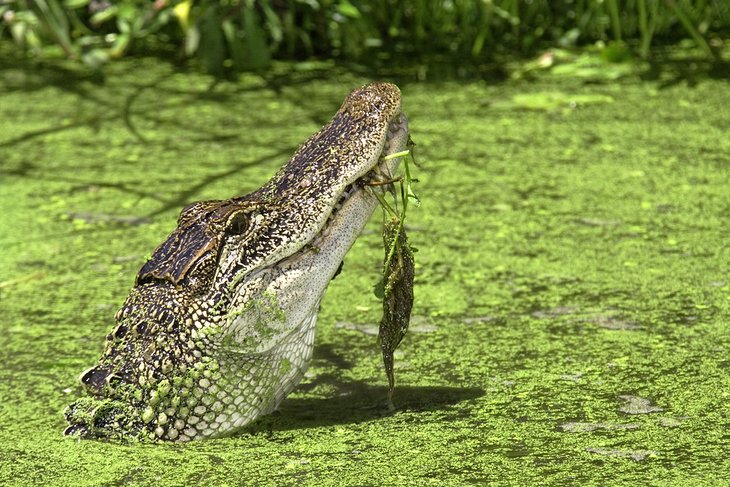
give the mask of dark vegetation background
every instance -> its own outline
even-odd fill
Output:
[[[621,62],[638,58],[648,59],[660,55],[656,47],[687,40],[686,45],[695,50],[696,57],[717,63],[722,59],[723,39],[730,30],[730,3],[726,0],[383,0],[366,1],[350,0],[122,0],[0,0],[0,39],[13,41],[23,56],[40,59],[66,57],[95,68],[126,55],[159,55],[182,62],[192,61],[210,73],[220,76],[242,71],[267,69],[275,59],[302,60],[325,58],[367,68],[409,68],[422,80],[436,66],[450,66],[449,72],[461,76],[498,74],[506,59],[533,55],[549,47],[569,49],[589,46],[608,62]]]

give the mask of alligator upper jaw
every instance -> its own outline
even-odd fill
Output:
[[[380,156],[376,159],[368,172],[348,184],[333,207],[327,220],[313,240],[304,247],[310,246],[319,247],[323,239],[329,234],[329,230],[338,214],[345,204],[352,200],[355,195],[364,191],[375,182],[385,182],[392,181],[398,165],[398,158],[386,159],[386,156],[405,150],[409,135],[407,117],[401,111],[389,124],[385,143]]]

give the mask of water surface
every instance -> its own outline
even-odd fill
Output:
[[[557,77],[505,83],[400,83],[417,148],[420,207],[409,213],[409,235],[418,252],[413,326],[396,356],[396,413],[386,412],[387,384],[372,327],[380,317],[380,305],[373,292],[383,258],[378,214],[353,248],[322,304],[314,358],[306,379],[275,414],[230,438],[175,445],[105,443],[62,438],[64,406],[82,392],[75,378],[101,354],[105,336],[144,259],[173,228],[180,208],[195,200],[225,198],[250,192],[267,180],[304,139],[326,122],[349,90],[370,80],[339,72],[287,73],[266,79],[251,74],[227,83],[146,60],[110,65],[104,83],[91,76],[48,68],[9,67],[0,73],[0,335],[0,483],[23,485],[521,485],[544,482],[555,485],[715,485],[728,477],[730,264],[729,236],[730,194],[730,94],[726,81],[707,78],[692,84],[627,79],[596,83]]]

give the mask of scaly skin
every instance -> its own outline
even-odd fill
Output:
[[[408,136],[407,120],[401,112],[399,88],[389,83],[374,83],[352,91],[330,123],[308,139],[274,177],[254,193],[226,200],[197,202],[182,210],[176,230],[157,248],[139,272],[132,290],[115,317],[116,324],[107,339],[104,353],[96,365],[83,372],[80,379],[88,394],[66,408],[67,434],[95,438],[129,438],[181,441],[226,435],[274,409],[301,380],[311,356],[319,304],[330,280],[335,276],[344,257],[378,204],[368,180],[388,179],[397,166],[397,158],[385,161],[382,156],[404,150]]]

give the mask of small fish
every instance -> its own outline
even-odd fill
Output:
[[[383,230],[383,237],[385,249],[385,254],[383,284],[383,314],[379,328],[379,339],[382,351],[384,364],[389,383],[388,408],[393,411],[392,395],[395,383],[393,369],[394,352],[407,332],[413,301],[414,263],[413,252],[408,243],[406,233],[398,218],[385,219]]]

